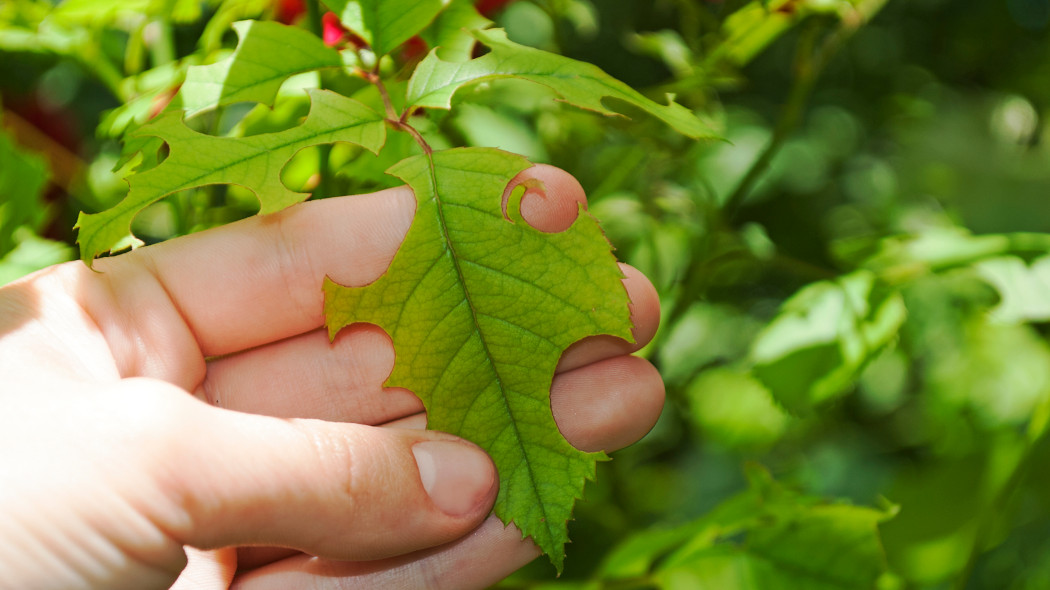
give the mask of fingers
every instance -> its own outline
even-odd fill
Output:
[[[620,266],[625,275],[624,284],[630,300],[632,331],[635,342],[629,343],[622,339],[610,336],[595,336],[581,340],[568,348],[563,354],[556,370],[561,372],[580,367],[593,362],[618,355],[629,354],[639,350],[651,341],[657,330],[660,318],[660,308],[659,297],[654,286],[640,271],[621,262]]]
[[[79,268],[77,280],[100,285],[95,291],[126,293],[111,286],[137,284],[145,292],[160,291],[166,304],[160,312],[145,316],[140,309],[157,307],[156,299],[142,299],[131,292],[123,298],[118,314],[99,313],[113,329],[103,330],[149,351],[141,357],[171,358],[171,354],[217,356],[244,350],[310,331],[322,325],[323,298],[321,288],[325,275],[343,285],[365,285],[377,279],[388,266],[410,226],[415,208],[415,198],[406,186],[371,194],[305,203],[272,215],[260,216],[96,262],[101,275]],[[582,189],[566,172],[544,165],[523,173],[541,175],[546,186],[544,198],[537,197],[535,189],[522,201],[525,218],[550,227],[576,218],[576,204],[584,199]],[[164,320],[157,332],[191,333],[197,346],[184,345],[175,350],[161,338],[135,339],[157,320]],[[105,297],[89,299],[89,316],[107,308]],[[142,288],[142,284],[154,280],[156,288]]]
[[[364,285],[383,274],[411,224],[415,203],[411,190],[404,186],[367,195],[305,203],[271,215],[253,217],[219,228],[195,234],[95,262],[100,274],[81,269],[85,281],[108,284],[156,282],[184,326],[162,325],[164,331],[191,333],[199,350],[180,349],[175,353],[214,356],[235,352],[312,330],[323,325],[321,284],[326,273],[345,284]],[[118,316],[113,322],[128,325],[131,339],[153,318],[140,313],[152,300],[140,300],[133,291],[107,289],[125,297]],[[166,343],[155,339],[141,344],[147,349],[167,351]],[[106,309],[106,301],[87,301],[88,311]]]
[[[323,329],[317,330],[243,353],[217,359],[209,363],[207,376],[195,394],[207,403],[228,409],[288,418],[298,417],[367,424],[382,424],[422,410],[422,404],[416,396],[406,390],[382,387],[394,366],[394,352],[389,336],[381,329],[373,325],[359,324],[342,330],[332,343]]]
[[[653,427],[662,411],[665,395],[663,381],[657,370],[647,360],[629,356],[618,356],[555,376],[551,391],[552,412],[562,434],[573,446],[584,451],[614,451],[638,441]],[[414,414],[386,425],[402,428],[425,428],[426,422],[424,414]]]
[[[551,392],[552,412],[562,434],[574,446],[583,451],[616,450],[632,444],[643,437],[653,426],[661,413],[665,395],[663,382],[657,370],[645,359],[628,356],[619,356],[588,365],[559,375],[554,381]]]
[[[449,545],[419,553],[366,563],[322,560],[300,555],[274,563],[239,576],[230,588],[238,590],[275,590],[289,588],[339,589],[343,590],[384,588],[389,589],[466,590],[487,588],[507,576],[510,572],[535,558],[540,553],[530,541],[522,541],[520,532],[512,525],[506,528],[499,519],[493,516],[469,535]]]
[[[185,550],[188,563],[169,590],[227,590],[232,582],[237,570],[237,549],[232,547],[209,551],[205,551],[187,547]]]
[[[404,553],[452,541],[478,526],[490,509],[498,487],[495,469],[486,454],[472,444],[441,433],[381,428],[307,420],[282,420],[209,408],[174,388],[154,381],[130,380],[122,384],[143,399],[155,415],[154,433],[143,444],[142,458],[165,501],[151,509],[151,516],[161,529],[182,544],[207,549],[237,545],[263,544],[287,547],[335,559],[371,560]]]
[[[442,547],[368,563],[333,561],[283,553],[255,554],[242,551],[242,557],[260,567],[239,577],[233,587],[243,590],[261,590],[296,587],[353,589],[358,588],[415,588],[469,590],[489,587],[538,556],[540,552],[530,540],[523,540],[520,531],[512,525],[506,526],[493,515],[470,535]],[[620,356],[560,375],[552,390],[552,404],[555,416],[565,436],[573,445],[585,450],[613,450],[632,443],[645,434],[655,423],[662,407],[664,393],[662,381],[655,368],[642,358]],[[399,421],[397,425],[422,427],[422,420],[417,416]]]
[[[285,551],[250,548],[240,551],[239,563],[243,569],[264,568],[247,579],[262,581],[268,573],[280,572],[277,580],[287,582],[289,588],[316,575],[351,576],[347,585],[333,587],[366,588],[385,587],[387,575],[403,576],[407,579],[441,580],[441,584],[416,586],[410,584],[394,587],[483,588],[520,567],[539,554],[531,542],[521,540],[521,533],[513,526],[505,528],[500,521],[491,519],[468,538],[437,550],[373,564],[339,564],[296,558],[284,562],[291,554]],[[610,452],[636,442],[650,430],[659,418],[664,400],[664,387],[660,375],[648,361],[636,357],[618,356],[561,374],[555,378],[551,394],[552,410],[560,429],[568,441],[581,450]],[[423,429],[426,421],[421,413],[395,421],[390,427]],[[457,585],[456,570],[469,570],[470,579],[479,580],[478,584]],[[325,588],[323,581],[314,580],[319,588]],[[392,573],[384,570],[388,567],[395,568]],[[259,588],[283,587],[263,585]],[[256,587],[245,583],[244,588]]]
[[[525,192],[521,200],[520,209],[523,218],[532,226],[546,232],[560,232],[568,228],[576,219],[580,205],[586,205],[585,193],[582,187],[576,179],[559,168],[543,164],[539,164],[518,174],[508,185],[503,198],[507,199],[512,191],[519,185],[525,185]]]
[[[235,410],[285,417],[304,417],[375,424],[381,424],[421,411],[422,405],[415,396],[405,390],[383,389],[382,385],[393,369],[394,353],[389,337],[376,326],[360,324],[341,331],[332,344],[323,331],[317,331],[212,361],[197,396],[211,404]],[[557,370],[563,372],[604,359],[633,352],[650,341],[659,322],[659,303],[654,287],[640,272],[626,265],[621,265],[627,277],[624,282],[630,298],[635,344],[614,337],[600,336],[585,339],[571,346],[562,357]]]

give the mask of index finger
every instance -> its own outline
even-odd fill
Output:
[[[415,211],[415,199],[409,187],[399,187],[370,194],[304,203],[272,215],[249,218],[224,227],[195,234],[97,262],[95,267],[107,274],[149,269],[168,295],[204,356],[217,356],[240,351],[307,332],[324,325],[322,281],[326,275],[343,285],[362,286],[373,282],[385,272],[409,228]],[[582,187],[568,174],[551,166],[536,166],[518,175],[540,179],[546,187],[544,202],[522,206],[526,219],[541,218],[544,224],[565,215],[575,215],[575,202],[584,200]]]

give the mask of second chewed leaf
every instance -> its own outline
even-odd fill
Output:
[[[605,454],[578,451],[563,438],[551,412],[549,392],[557,362],[566,347],[589,335],[608,334],[631,340],[629,302],[611,248],[595,219],[583,209],[569,229],[558,233],[543,233],[526,223],[513,199],[504,212],[502,194],[509,181],[530,164],[523,157],[488,148],[452,149],[409,159],[389,170],[414,190],[418,206],[411,228],[385,275],[365,287],[346,287],[325,281],[325,312],[331,337],[345,326],[360,322],[376,323],[392,337],[397,361],[386,386],[410,389],[421,398],[427,410],[428,427],[462,436],[484,448],[494,460],[500,475],[500,488],[494,511],[505,523],[513,522],[561,567],[567,538],[567,520],[586,480],[595,477],[595,462]]]
[[[630,104],[660,119],[684,135],[694,138],[712,138],[717,136],[710,127],[683,106],[671,101],[665,105],[652,101],[622,82],[612,77],[594,65],[512,42],[501,29],[475,31],[472,35],[491,49],[488,54],[472,60],[461,62],[444,61],[439,56],[440,51],[434,50],[418,65],[409,83],[407,100],[411,106],[450,109],[452,96],[461,88],[470,83],[502,78],[518,78],[546,86],[555,91],[565,102],[606,115],[617,114],[603,104],[603,98],[614,98]]]
[[[128,177],[129,191],[122,201],[108,210],[94,214],[81,213],[77,222],[82,259],[86,262],[103,253],[116,251],[136,243],[130,232],[131,222],[145,207],[175,192],[215,184],[237,184],[249,189],[259,198],[261,214],[271,213],[307,199],[311,195],[290,190],[279,180],[282,169],[297,152],[309,146],[340,142],[353,143],[377,153],[387,137],[383,117],[361,102],[328,91],[314,90],[310,92],[311,109],[300,125],[282,131],[242,138],[212,136],[199,133],[186,126],[180,112],[175,111],[159,117],[135,131],[132,137],[158,137],[167,143],[170,152],[167,158],[151,169]]]

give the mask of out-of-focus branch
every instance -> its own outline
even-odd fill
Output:
[[[79,156],[50,137],[34,125],[17,114],[8,110],[0,111],[0,125],[13,136],[18,144],[40,155],[47,160],[51,174],[51,181],[68,194],[77,195],[82,192],[81,183],[86,164]]]

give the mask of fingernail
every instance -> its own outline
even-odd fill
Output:
[[[428,441],[415,444],[412,448],[419,470],[422,485],[434,504],[444,512],[453,516],[462,516],[474,511],[484,499],[488,497],[493,485],[495,477],[494,469],[490,459],[480,450],[467,444],[453,441]]]

